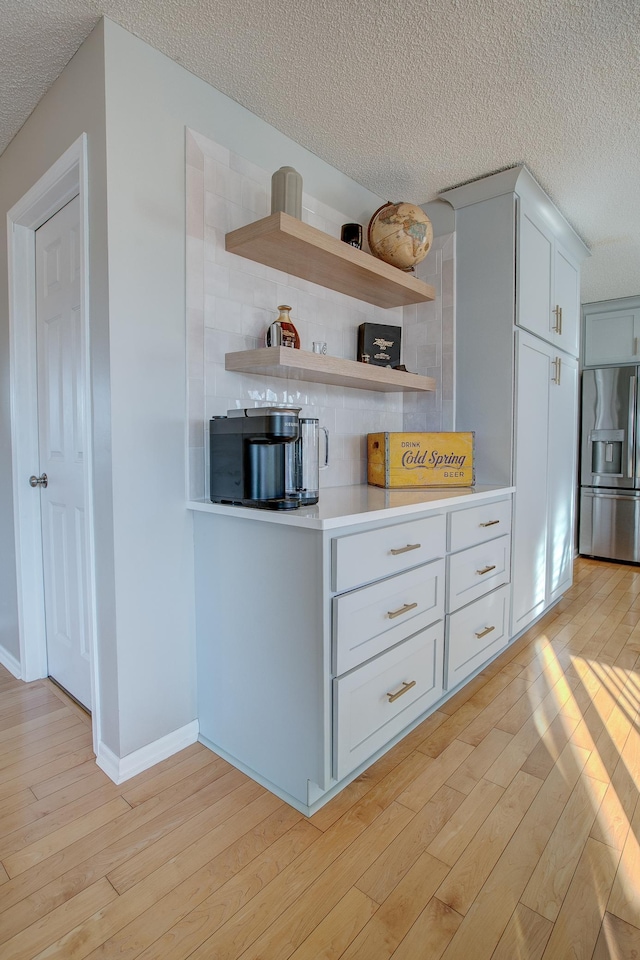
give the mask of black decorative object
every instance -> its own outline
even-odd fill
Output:
[[[358,327],[358,344],[357,357],[359,361],[367,357],[370,364],[393,368],[400,364],[401,334],[401,327],[383,324],[363,323]]]
[[[346,223],[342,225],[341,232],[341,240],[346,243],[360,249],[362,248],[363,234],[363,229],[361,224],[357,223]]]

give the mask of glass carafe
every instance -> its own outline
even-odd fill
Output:
[[[298,485],[300,504],[313,504],[318,502],[319,496],[319,470],[328,468],[329,462],[329,437],[327,428],[319,426],[318,418],[300,418],[299,422],[300,436],[297,442],[298,450]],[[322,465],[320,465],[320,457],[319,448],[321,430],[325,436],[325,452]]]

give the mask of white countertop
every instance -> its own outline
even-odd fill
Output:
[[[319,504],[288,511],[279,511],[213,503],[209,501],[189,501],[186,506],[193,511],[231,516],[271,523],[276,523],[312,529],[323,530],[352,525],[370,521],[405,517],[424,510],[442,509],[451,506],[471,505],[477,502],[514,492],[515,488],[489,485],[479,485],[474,487],[390,490],[364,484],[351,486],[340,486],[321,489]]]

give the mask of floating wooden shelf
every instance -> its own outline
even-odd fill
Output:
[[[435,288],[409,274],[284,213],[275,213],[268,217],[226,234],[226,250],[255,261],[375,305],[387,308],[435,300]]]
[[[431,378],[350,360],[321,355],[306,351],[278,346],[225,354],[225,370],[242,373],[264,375],[386,392],[432,391],[436,390],[436,381]]]

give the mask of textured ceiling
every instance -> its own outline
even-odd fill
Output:
[[[583,301],[640,294],[640,0],[419,0],[268,0],[100,0],[0,0],[0,147],[2,151],[100,17],[105,14],[377,194],[422,203],[455,184],[524,161],[593,252],[583,271]]]

